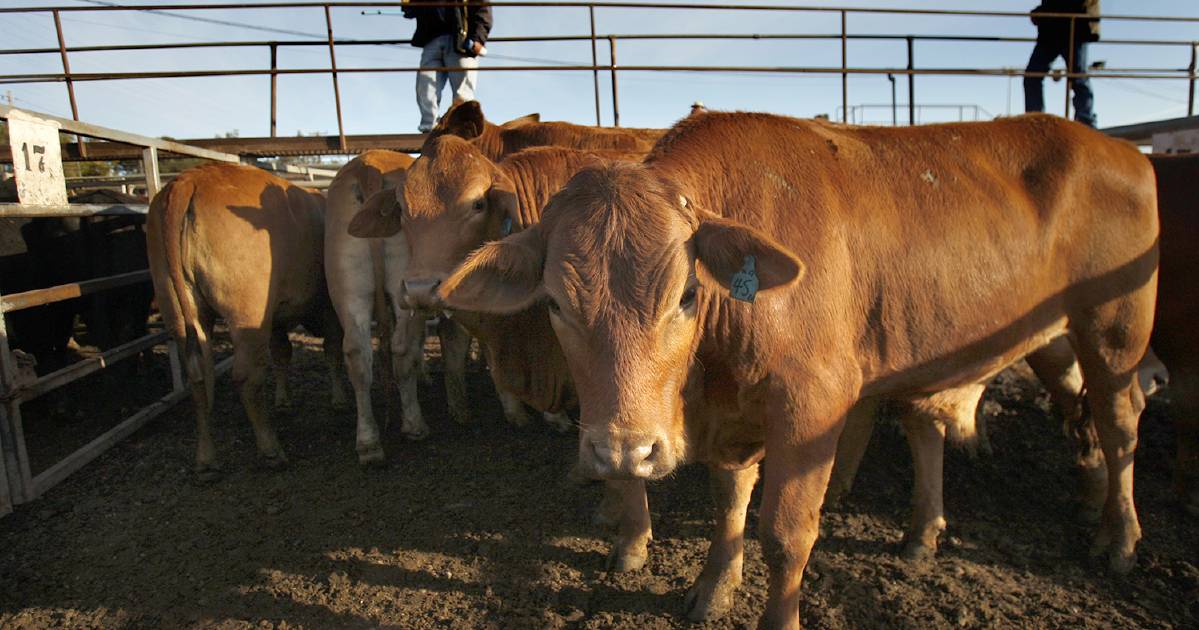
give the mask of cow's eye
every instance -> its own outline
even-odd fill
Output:
[[[696,287],[693,285],[685,289],[680,300],[680,309],[684,310],[688,310],[695,304],[697,292]]]
[[[486,202],[485,198],[481,198],[476,200],[473,205],[473,209],[477,212],[483,212],[486,208]]]

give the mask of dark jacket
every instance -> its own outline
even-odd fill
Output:
[[[1082,14],[1095,17],[1075,20],[1075,41],[1094,42],[1099,40],[1100,31],[1098,15],[1100,14],[1099,0],[1046,0],[1032,11],[1032,22],[1038,27],[1038,41],[1057,42],[1066,42],[1070,37],[1070,19],[1064,18],[1039,17],[1037,13],[1047,13]]]
[[[480,5],[477,1],[463,0],[466,16],[465,24],[461,24],[461,14],[464,8],[454,7],[418,6],[434,2],[443,2],[447,0],[407,0],[402,9],[403,15],[408,18],[417,20],[417,26],[411,42],[413,46],[423,47],[435,38],[444,35],[455,36],[455,47],[461,49],[466,38],[484,45],[492,26],[492,14],[490,5]]]

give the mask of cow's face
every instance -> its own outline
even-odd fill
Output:
[[[506,227],[510,230],[516,215],[514,186],[493,163],[468,142],[455,136],[442,136],[428,143],[422,156],[408,168],[402,190],[398,191],[402,228],[409,247],[410,256],[404,277],[405,294],[411,308],[437,308],[437,287],[466,256],[488,240],[502,237]]]
[[[793,283],[802,273],[802,266],[794,256],[751,228],[702,213],[675,188],[641,165],[617,164],[582,171],[549,202],[540,225],[479,249],[440,288],[441,297],[453,308],[510,313],[544,299],[576,385],[581,409],[580,464],[585,471],[604,478],[658,478],[670,473],[686,453],[682,394],[712,301],[726,299],[734,278],[752,260],[758,292]]]

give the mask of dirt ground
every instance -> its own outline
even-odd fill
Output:
[[[198,484],[190,473],[195,441],[191,404],[182,404],[35,502],[0,520],[0,628],[82,627],[535,628],[670,628],[690,626],[681,613],[685,591],[702,567],[712,514],[704,469],[692,465],[650,488],[655,537],[646,568],[627,574],[606,573],[607,535],[588,523],[601,488],[578,486],[566,477],[575,456],[576,435],[558,435],[542,424],[519,430],[506,425],[486,376],[476,372],[469,382],[479,418],[473,426],[455,426],[444,415],[444,392],[436,381],[421,391],[433,435],[422,443],[403,442],[395,429],[385,435],[389,466],[362,470],[354,457],[354,412],[330,407],[324,366],[312,340],[305,340],[291,377],[295,406],[274,416],[290,465],[279,472],[257,466],[252,433],[226,376],[218,381],[215,438],[227,475],[214,485]],[[1048,413],[1045,396],[1018,373],[1009,370],[990,389],[982,412],[988,415],[995,455],[976,461],[957,451],[947,453],[945,494],[949,527],[937,560],[912,565],[895,556],[908,511],[911,465],[905,440],[893,420],[881,421],[853,493],[841,508],[828,512],[805,580],[802,615],[808,628],[1044,627],[1199,627],[1199,520],[1182,515],[1171,500],[1169,482],[1172,439],[1166,396],[1153,401],[1143,418],[1136,474],[1136,497],[1144,533],[1138,566],[1128,578],[1113,578],[1086,556],[1091,529],[1074,519],[1074,479],[1057,424]],[[752,626],[766,596],[766,571],[755,536],[757,508],[751,508],[745,579],[736,607],[712,628]],[[49,449],[81,419],[69,410],[30,426],[31,449]],[[104,393],[110,403],[125,404],[135,386]]]

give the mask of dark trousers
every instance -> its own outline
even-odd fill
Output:
[[[1028,63],[1026,72],[1048,72],[1054,60],[1059,56],[1068,62],[1069,54],[1067,41],[1051,41],[1037,40]],[[1073,103],[1075,111],[1075,120],[1091,127],[1096,127],[1096,119],[1093,109],[1093,95],[1088,78],[1068,79],[1073,95]],[[1025,112],[1044,112],[1043,77],[1025,76],[1024,80]],[[1074,45],[1072,73],[1086,72],[1087,64],[1087,42],[1079,42]]]

